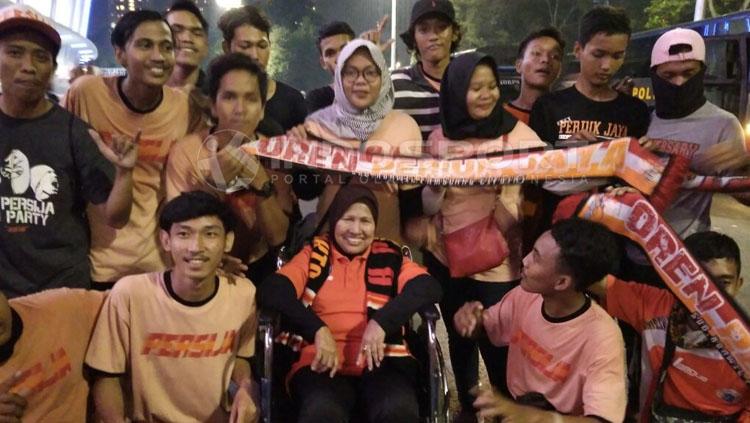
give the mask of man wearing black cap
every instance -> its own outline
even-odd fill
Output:
[[[132,172],[137,156],[137,146],[128,139],[117,139],[109,146],[89,134],[85,124],[46,98],[46,91],[56,67],[56,57],[61,47],[61,38],[48,19],[31,8],[24,6],[10,6],[0,10],[0,80],[3,90],[0,100],[0,144],[2,151],[0,170],[0,246],[0,271],[3,275],[0,289],[10,298],[61,286],[89,288],[90,284],[89,254],[89,230],[85,214],[87,202],[100,210],[109,226],[118,227],[127,223],[132,201]]]
[[[420,127],[422,138],[426,140],[431,132],[440,126],[439,109],[439,93],[441,79],[450,60],[450,56],[457,48],[461,38],[460,28],[455,19],[455,12],[452,3],[447,0],[419,0],[412,8],[409,30],[400,35],[409,51],[416,55],[417,63],[412,66],[392,72],[395,95],[394,109],[403,111],[411,115]]]

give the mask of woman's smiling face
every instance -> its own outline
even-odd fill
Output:
[[[487,64],[480,64],[474,69],[466,95],[466,99],[467,111],[470,117],[475,120],[480,120],[489,117],[500,99],[500,92],[498,84],[493,71]]]
[[[342,249],[345,254],[350,255],[357,255],[363,253],[372,243],[374,239],[375,225],[375,221],[369,207],[363,203],[359,202],[351,205],[335,224],[334,235],[338,247]]]
[[[373,105],[377,102],[382,84],[381,73],[377,66],[366,49],[359,49],[349,57],[342,67],[341,72],[341,79],[345,96],[348,102],[355,108],[359,110],[364,110]]]

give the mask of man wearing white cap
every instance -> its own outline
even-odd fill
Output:
[[[690,29],[676,28],[665,33],[656,41],[651,54],[651,78],[656,99],[655,110],[647,134],[647,138],[683,141],[692,144],[691,168],[700,174],[739,173],[735,169],[747,162],[747,153],[744,149],[744,134],[740,123],[735,116],[710,102],[704,97],[705,59],[705,44],[700,34]],[[693,233],[710,229],[710,210],[712,193],[688,191],[679,194],[672,206],[663,215],[678,234],[684,238]],[[739,157],[740,162],[730,163],[722,155],[728,149],[732,151],[731,156]],[[746,193],[734,196],[745,204],[750,203]]]
[[[89,232],[84,213],[87,202],[102,209],[114,224],[126,222],[131,208],[132,170],[137,154],[137,147],[128,141],[113,145],[95,144],[84,123],[46,98],[46,90],[55,68],[62,38],[45,17],[29,7],[11,6],[0,9],[0,81],[4,89],[0,99],[0,275],[0,389],[0,421],[5,422],[86,422],[89,385],[82,361],[105,293],[60,287],[89,287]],[[8,301],[6,296],[19,297]]]
[[[0,100],[0,246],[0,272],[3,276],[0,282],[0,290],[10,298],[62,286],[86,288],[90,287],[89,252],[89,229],[85,215],[86,205],[91,204],[105,215],[107,224],[115,226],[126,224],[130,212],[132,200],[132,171],[138,150],[130,140],[119,140],[111,146],[93,140],[84,123],[46,98],[46,91],[56,67],[56,57],[61,47],[61,38],[48,19],[30,7],[14,5],[0,9],[0,80],[3,90]],[[46,169],[45,180],[49,183],[42,196],[35,169]]]

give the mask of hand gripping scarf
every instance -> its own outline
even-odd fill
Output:
[[[699,189],[704,191],[739,192],[750,191],[750,177],[707,177],[689,173],[687,157],[675,155],[665,160],[640,147],[636,139],[624,138],[582,147],[534,152],[514,152],[504,155],[448,160],[380,156],[314,141],[277,137],[253,142],[242,146],[245,153],[331,171],[396,182],[441,185],[482,185],[517,184],[526,181],[543,181],[553,179],[574,179],[598,177],[619,177],[642,193],[619,197],[596,195],[590,197],[579,215],[584,218],[603,223],[611,230],[626,236],[642,246],[660,275],[740,377],[750,384],[750,326],[747,318],[729,297],[722,294],[687,251],[677,235],[661,217],[659,211],[666,209],[680,189]]]
[[[654,268],[668,287],[691,314],[692,318],[727,362],[746,383],[750,384],[750,328],[747,317],[729,296],[725,295],[702,269],[698,262],[689,253],[678,236],[661,217],[655,208],[641,194],[629,194],[619,197],[597,194],[590,197],[578,215],[583,218],[604,224],[611,230],[627,237],[640,245],[646,252]]]

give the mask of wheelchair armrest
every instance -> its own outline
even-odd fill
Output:
[[[437,322],[441,318],[440,313],[435,304],[429,304],[419,309],[419,314],[425,323],[427,335],[428,373],[430,398],[429,415],[427,421],[430,423],[448,422],[449,408],[449,402],[448,397],[449,393],[442,351],[437,336]]]
[[[262,327],[270,326],[272,329],[276,329],[279,323],[280,315],[278,312],[271,310],[264,309],[260,309],[259,313],[258,322],[259,329]]]
[[[435,304],[427,304],[417,311],[422,319],[429,322],[436,323],[441,317],[440,313]]]
[[[261,422],[266,423],[271,423],[272,395],[271,387],[273,371],[273,342],[278,325],[280,315],[276,312],[261,309],[259,312],[258,323],[258,339],[262,347],[262,351],[259,355],[260,372],[261,412]]]
[[[278,330],[280,314],[274,311],[262,309],[259,311],[258,324],[258,339],[262,349],[259,359],[261,379],[266,378],[270,380],[272,368],[272,356],[273,342]]]

